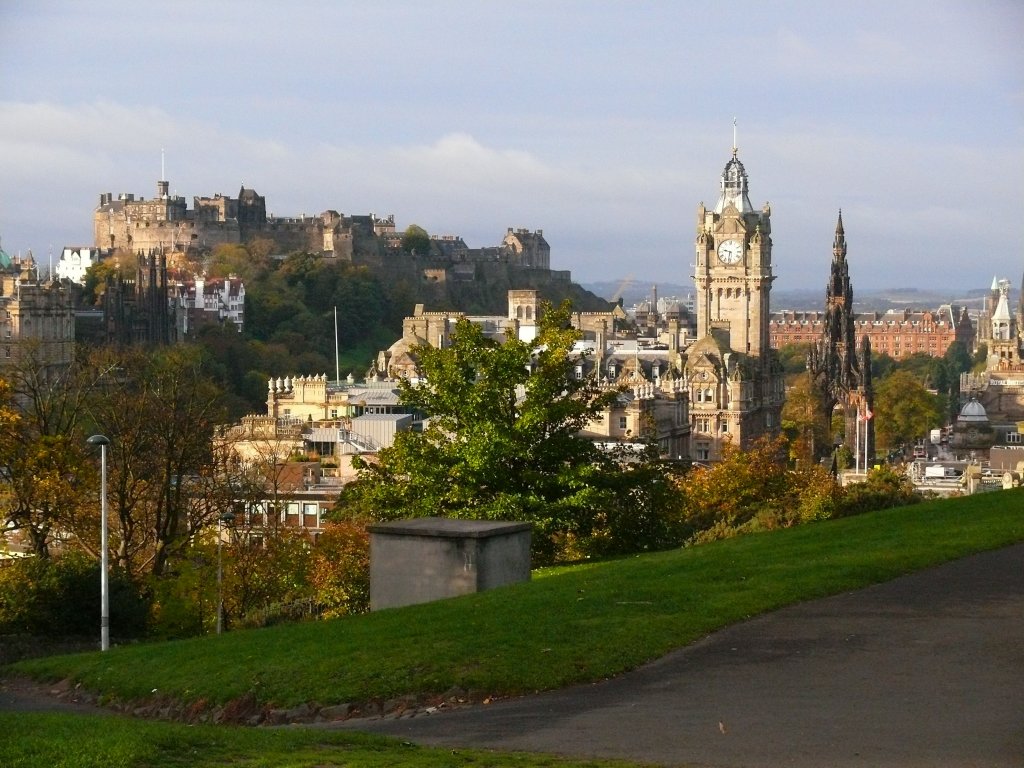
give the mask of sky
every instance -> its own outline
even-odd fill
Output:
[[[776,289],[825,289],[837,213],[842,210],[854,291],[912,287],[961,291],[988,287],[995,275],[1019,286],[1024,272],[1024,4],[1011,0],[865,0],[857,3],[557,0],[378,0],[374,2],[63,2],[0,0],[0,246],[10,254],[32,252],[40,264],[67,245],[91,245],[93,212],[103,191],[153,197],[162,173],[176,195],[236,195],[243,184],[264,196],[273,215],[394,213],[399,229],[415,222],[435,235],[460,234],[471,248],[498,245],[508,227],[544,230],[554,269],[570,269],[576,282],[628,280],[692,285],[697,204],[714,204],[735,131],[754,206],[771,203]]]

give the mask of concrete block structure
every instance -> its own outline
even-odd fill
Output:
[[[428,517],[395,521],[370,526],[370,601],[372,610],[422,603],[485,590],[530,579],[530,540],[531,524],[522,522],[463,520]]]

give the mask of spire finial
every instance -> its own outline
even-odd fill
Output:
[[[738,152],[737,141],[737,119],[735,116],[732,121],[733,125],[733,137],[732,154],[734,158],[736,157]]]

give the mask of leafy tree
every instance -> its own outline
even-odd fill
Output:
[[[262,259],[253,255],[251,249],[241,245],[233,245],[223,244],[214,248],[204,265],[208,278],[225,278],[233,274],[248,282],[261,273],[261,268],[266,269],[270,268],[269,260],[265,255]]]
[[[308,536],[301,530],[280,526],[269,529],[251,529],[233,537],[231,543],[223,547],[223,590],[226,622],[245,626],[264,626],[270,623],[280,614],[287,612],[286,606],[302,601],[308,608],[312,606],[312,591],[309,585],[310,549]]]
[[[7,370],[10,384],[0,384],[0,464],[5,470],[0,480],[0,496],[3,500],[5,527],[23,532],[37,557],[48,558],[51,538],[58,533],[76,535],[85,541],[98,541],[98,526],[94,525],[98,510],[87,491],[97,487],[95,470],[87,455],[83,426],[85,397],[91,386],[91,373],[78,363],[62,368],[49,367],[42,359],[37,344],[19,344],[19,357]]]
[[[829,420],[823,412],[823,399],[809,373],[799,376],[787,392],[782,414],[782,428],[789,441],[791,459],[804,463],[812,463],[831,450]]]
[[[99,262],[89,267],[85,274],[82,302],[86,306],[97,305],[105,292],[107,278],[122,278],[130,276],[128,269],[121,264],[122,260],[125,264],[134,263],[134,258],[129,254],[119,251],[117,256]]]
[[[985,343],[980,343],[972,359],[972,366],[970,370],[974,372],[979,372],[984,371],[987,365],[988,351],[988,345]]]
[[[945,411],[950,420],[954,419],[959,410],[960,388],[960,375],[971,370],[973,362],[970,354],[963,342],[958,341],[951,344],[944,355],[943,362],[946,374],[947,387],[945,392],[947,399]]]
[[[784,373],[788,375],[795,375],[806,371],[807,357],[810,348],[813,344],[809,343],[794,343],[786,344],[779,348],[778,352],[779,360],[783,367]]]
[[[392,447],[380,451],[378,463],[362,465],[359,478],[341,505],[348,511],[389,518],[435,515],[466,518],[531,520],[535,527],[534,540],[538,557],[552,559],[556,538],[568,533],[584,537],[591,535],[596,515],[615,502],[625,476],[614,460],[578,433],[618,395],[614,390],[601,390],[593,379],[578,380],[571,374],[576,364],[572,347],[580,334],[569,326],[570,310],[567,303],[556,309],[545,307],[534,344],[509,337],[503,344],[486,338],[479,327],[460,320],[446,348],[418,347],[420,382],[401,382],[401,402],[431,417],[422,433],[401,432]]]
[[[911,374],[921,382],[928,389],[942,390],[945,383],[945,373],[943,369],[943,361],[924,352],[917,352],[899,361],[896,366],[896,370],[907,372]]]
[[[404,251],[421,256],[425,256],[429,254],[431,249],[431,243],[429,235],[425,229],[418,225],[414,224],[410,224],[406,229],[401,240],[401,246]]]
[[[890,374],[896,368],[897,364],[895,360],[885,352],[877,353],[873,351],[871,358],[872,381],[878,382]]]
[[[150,353],[134,350],[113,354],[104,384],[93,399],[90,411],[98,430],[109,436],[109,500],[116,525],[111,534],[117,564],[135,576],[147,571],[159,577],[175,550],[187,545],[215,512],[194,502],[194,483],[214,464],[211,448],[214,426],[224,420],[220,405],[220,391],[202,373],[202,364],[198,349],[179,346]]]
[[[943,421],[943,411],[939,398],[929,392],[914,374],[900,369],[884,379],[876,389],[874,414],[876,439],[881,446],[893,448],[928,434],[929,430]]]
[[[971,370],[973,361],[969,351],[964,343],[959,340],[950,345],[944,355],[944,360],[950,372],[957,374],[963,373]]]
[[[322,616],[327,619],[369,610],[369,536],[365,523],[358,521],[345,521],[336,523],[328,523],[312,551],[309,580]]]

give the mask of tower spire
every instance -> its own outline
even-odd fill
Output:
[[[737,119],[735,116],[732,121],[733,125],[733,133],[732,152],[732,156],[735,158],[738,152],[737,139]]]
[[[847,250],[841,212],[840,208],[836,227],[833,248],[834,259],[845,259]]]

